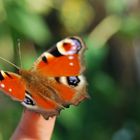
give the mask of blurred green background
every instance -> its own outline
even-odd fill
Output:
[[[51,140],[86,140],[140,140],[140,59],[140,0],[0,0],[0,56],[18,65],[19,65],[18,44],[19,42],[21,45],[22,61],[24,69],[29,69],[32,65],[32,64],[41,53],[49,48],[58,41],[68,36],[77,35],[83,38],[88,48],[85,55],[86,69],[85,75],[86,75],[88,83],[88,91],[91,97],[92,98],[82,103],[77,107],[72,106],[68,109],[62,111],[60,116],[58,117],[53,135]],[[0,140],[8,140],[18,124],[23,108],[19,103],[13,101],[1,92],[0,95]],[[0,69],[11,71],[15,72],[16,69],[0,60]]]

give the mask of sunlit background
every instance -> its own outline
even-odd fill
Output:
[[[88,48],[85,55],[86,69],[85,75],[86,75],[88,83],[88,91],[91,97],[92,98],[82,103],[77,107],[71,107],[61,112],[61,115],[58,117],[53,135],[51,140],[140,140],[140,1],[138,0],[0,0],[0,56],[18,65],[20,65],[18,50],[18,45],[20,42],[22,57],[22,62],[23,68],[27,69],[31,68],[32,64],[41,53],[49,48],[58,41],[68,36],[77,35],[82,37]],[[1,92],[0,93],[0,140],[8,140],[14,131],[19,121],[23,108],[19,103],[15,102]],[[0,60],[0,69],[15,72],[15,68]]]

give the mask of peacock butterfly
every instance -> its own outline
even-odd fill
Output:
[[[46,52],[45,52],[39,57],[30,70],[24,70],[20,68],[19,70],[19,74],[11,73],[13,72],[0,71],[0,90],[4,91],[7,95],[11,96],[14,100],[19,101],[24,106],[28,109],[42,114],[45,119],[47,119],[52,116],[59,114],[60,110],[64,109],[70,105],[77,105],[83,100],[89,97],[86,91],[87,82],[82,74],[85,68],[84,68],[82,59],[83,57],[83,53],[86,48],[82,40],[78,37],[74,36],[75,37],[69,37],[57,43],[56,45]]]

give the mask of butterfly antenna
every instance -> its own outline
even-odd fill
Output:
[[[17,43],[18,47],[18,50],[20,63],[20,67],[22,68],[22,62],[21,49],[21,40],[19,39],[17,40],[18,44]]]
[[[19,70],[22,69],[13,63],[1,57],[0,58],[0,59],[4,61],[13,66]]]

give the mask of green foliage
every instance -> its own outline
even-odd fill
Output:
[[[96,140],[119,140],[123,139],[138,140],[140,139],[139,130],[140,132],[140,105],[139,82],[140,84],[139,71],[139,48],[140,44],[139,40],[140,30],[140,18],[138,1],[124,0],[106,0],[102,1],[82,0],[62,0],[33,0],[0,0],[0,55],[18,65],[19,64],[18,45],[18,39],[21,40],[22,63],[24,68],[29,69],[32,65],[35,59],[44,51],[59,40],[67,36],[77,35],[83,38],[88,49],[86,50],[85,55],[86,70],[85,73],[88,83],[88,93],[90,94],[91,98],[78,106],[63,110],[57,120],[52,140],[75,140],[79,139]],[[19,103],[16,103],[4,95],[3,96],[0,91],[0,140],[8,140],[12,134],[18,123],[23,109]],[[0,69],[9,70],[14,72],[14,68],[0,61]]]
[[[130,17],[126,17],[123,22],[123,26],[121,30],[121,33],[125,35],[126,36],[135,37],[140,36],[140,18],[135,16],[128,16]]]

